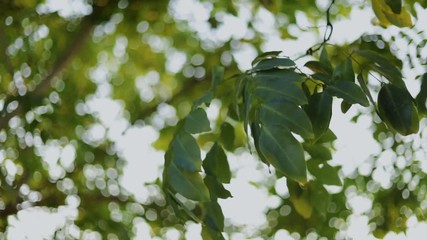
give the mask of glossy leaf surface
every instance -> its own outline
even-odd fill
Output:
[[[268,162],[274,166],[277,170],[293,180],[304,184],[307,181],[306,176],[306,166],[302,147],[300,143],[294,138],[290,132],[276,125],[268,126],[265,125],[261,127],[259,139],[259,147],[261,152]]]
[[[347,102],[351,104],[359,104],[366,107],[369,106],[369,102],[365,95],[362,91],[359,86],[352,82],[345,81],[341,81],[328,86],[325,90],[331,94],[332,95],[341,98]]]

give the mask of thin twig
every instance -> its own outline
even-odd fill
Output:
[[[335,0],[332,0],[326,12],[326,19],[327,23],[326,24],[326,28],[324,33],[323,40],[320,44],[317,44],[309,48],[304,55],[298,58],[298,59],[305,56],[310,55],[311,55],[321,49],[330,39],[332,35],[333,31],[333,26],[330,19],[330,12],[331,8],[335,2]]]

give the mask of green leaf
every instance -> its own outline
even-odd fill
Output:
[[[385,3],[392,9],[393,13],[398,14],[400,14],[402,9],[402,0],[385,0]]]
[[[259,139],[259,147],[262,154],[266,159],[270,163],[280,172],[289,178],[302,184],[305,184],[307,180],[306,175],[306,168],[303,149],[301,145],[288,130],[276,125],[268,126],[264,124],[261,128]]]
[[[221,133],[220,132],[220,137],[219,139],[222,145],[225,149],[229,151],[233,151],[235,147],[235,143],[234,145],[235,139],[235,132],[234,128],[230,123],[226,122],[225,122],[221,125],[220,129]]]
[[[324,66],[321,62],[317,61],[309,61],[305,63],[304,67],[306,67],[308,68],[315,73],[319,73],[324,75],[327,76],[331,76],[331,69]]]
[[[204,222],[210,229],[215,231],[216,232],[217,232],[213,237],[211,232],[210,234],[213,239],[224,239],[220,237],[216,234],[222,232],[224,227],[224,216],[222,212],[222,210],[220,206],[216,201],[211,201],[213,202],[208,202],[203,204],[204,210]]]
[[[266,59],[270,58],[274,58],[278,56],[282,51],[269,51],[271,52],[266,52],[261,54],[255,58],[252,62],[252,66],[253,66],[260,61]]]
[[[325,161],[328,160],[332,159],[332,155],[330,149],[320,144],[310,144],[304,143],[303,146],[304,150],[308,152],[313,159],[320,159]]]
[[[327,185],[342,186],[342,184],[341,180],[338,175],[338,169],[337,167],[333,167],[321,160],[314,159],[308,161],[307,164],[308,171],[319,181]]]
[[[401,87],[405,87],[406,88],[402,79],[402,75],[399,69],[385,58],[378,53],[374,51],[370,50],[360,50],[353,53],[357,56],[361,57],[368,63],[367,67],[381,74],[385,77],[391,82]]]
[[[316,142],[317,143],[330,143],[337,139],[336,135],[334,134],[332,130],[328,129]]]
[[[209,192],[203,181],[203,180],[200,174],[196,172],[190,172],[180,169],[173,160],[168,166],[166,170],[168,179],[168,182],[173,189],[180,194],[189,199],[196,201],[200,201],[205,202],[210,200]]]
[[[270,101],[261,105],[260,109],[259,116],[261,122],[267,125],[279,125],[285,127],[294,132],[300,135],[305,138],[314,138],[314,134],[310,120],[303,110],[295,104],[289,102],[283,101]]]
[[[270,100],[279,100],[281,99],[292,102],[299,105],[307,104],[307,100],[301,86],[296,84],[293,82],[282,79],[275,79],[267,78],[265,79],[256,79],[255,84],[256,84],[255,89],[255,94],[261,102],[266,102]]]
[[[325,90],[334,96],[344,99],[347,102],[351,104],[356,104],[356,103],[366,107],[369,106],[369,102],[365,95],[362,91],[359,86],[352,82],[345,81],[341,81],[328,86]]]
[[[319,60],[322,67],[326,70],[328,74],[332,74],[333,70],[333,68],[328,55],[327,51],[325,47],[324,46],[321,52]]]
[[[315,73],[311,75],[312,78],[316,80],[320,80],[323,84],[327,84],[327,85],[331,83],[332,79],[333,78],[329,75],[321,73]]]
[[[201,236],[203,240],[225,240],[221,232],[216,231],[208,226],[204,224],[202,227]]]
[[[308,105],[304,106],[304,110],[309,117],[312,123],[313,131],[317,139],[323,134],[328,131],[331,118],[332,114],[332,97],[329,93],[324,91],[324,92],[314,94],[309,98]]]
[[[410,94],[407,89],[405,89],[395,86],[392,84],[384,84],[381,88],[378,94],[378,98],[377,103],[381,119],[390,127],[391,127],[402,135],[406,136],[410,134],[418,133],[419,129],[419,123],[418,112],[414,100]]]
[[[252,71],[262,71],[269,70],[277,68],[281,69],[282,68],[291,68],[295,67],[296,63],[288,58],[272,58],[270,59],[264,59],[258,62],[252,69]]]
[[[170,149],[172,157],[172,162],[182,169],[186,170],[190,172],[196,172],[200,171],[202,163],[200,154],[200,150],[195,139],[188,133],[184,131],[179,131],[175,136],[171,144],[171,149]]]
[[[355,76],[352,65],[352,62],[350,58],[348,58],[342,62],[334,69],[333,76],[333,81],[345,81],[354,82],[355,78]]]
[[[351,107],[353,105],[345,101],[342,101],[341,104],[341,109],[342,113],[345,113],[343,114],[347,113],[347,112]]]
[[[252,138],[253,136],[255,148],[261,161],[268,165],[269,166],[270,164],[262,153],[260,149],[259,138],[259,137],[261,133],[261,129],[258,123],[254,123],[250,124],[251,131],[252,136]]]
[[[217,178],[211,175],[207,175],[204,179],[204,182],[208,188],[210,194],[211,200],[215,200],[218,198],[226,199],[227,198],[232,197],[231,193],[226,189],[224,188],[223,184],[218,181]]]
[[[259,84],[263,82],[274,81],[284,81],[296,83],[296,84],[301,83],[305,80],[304,79],[301,75],[296,73],[294,70],[286,69],[274,69],[267,71],[263,71],[255,73],[253,77],[256,83]]]
[[[194,110],[186,117],[184,125],[184,129],[189,133],[190,133],[194,134],[203,132],[210,131],[210,123],[207,117],[207,115],[205,111],[201,108],[198,108]]]
[[[219,181],[225,183],[229,183],[231,178],[231,174],[229,166],[226,155],[221,147],[218,143],[215,143],[208,153],[207,154],[205,159],[203,162],[203,167],[206,173],[209,175],[215,176]]]

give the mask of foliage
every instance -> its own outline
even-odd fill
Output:
[[[275,184],[286,178],[285,195],[267,182],[262,187],[272,196],[278,197],[280,203],[266,210],[268,224],[246,237],[274,237],[282,228],[305,237],[312,233],[329,238],[339,237],[346,229],[345,223],[354,212],[347,202],[353,196],[365,196],[373,205],[366,213],[375,236],[382,237],[391,231],[406,231],[405,222],[414,215],[421,222],[426,216],[425,156],[420,155],[426,146],[420,142],[424,137],[427,90],[424,47],[427,41],[424,32],[417,29],[417,14],[427,7],[426,1],[406,1],[372,0],[370,6],[361,1],[355,7],[372,13],[374,34],[369,30],[354,42],[332,44],[335,35],[334,24],[349,16],[351,10],[346,1],[332,1],[324,8],[319,1],[185,1],[207,11],[202,17],[179,7],[184,1],[80,1],[81,7],[55,10],[41,0],[1,1],[0,54],[0,103],[2,114],[0,121],[0,237],[9,237],[23,211],[38,208],[50,212],[71,208],[74,214],[48,237],[65,238],[87,238],[93,231],[103,238],[129,239],[136,236],[135,227],[137,221],[147,222],[153,235],[164,237],[168,229],[177,229],[183,239],[188,222],[200,222],[203,239],[228,239],[242,227],[229,223],[222,209],[223,201],[234,196],[227,188],[235,177],[230,156],[248,150],[267,167]],[[152,145],[164,153],[163,175],[155,180],[142,183],[153,192],[141,199],[127,189],[123,182],[129,162],[124,149],[119,147],[121,136],[142,126],[152,126],[160,135]],[[355,122],[364,117],[372,119],[370,129],[381,150],[370,156],[368,172],[358,168],[346,174],[334,158],[334,143],[337,139],[330,124],[337,113],[333,106],[339,100],[342,114],[352,114]],[[263,28],[261,16],[270,16],[274,21],[275,34],[286,40],[299,38],[292,27],[301,32],[315,32],[320,40],[299,57],[290,56],[284,51],[265,46],[269,36]],[[245,18],[245,34],[232,33],[218,36],[229,18]],[[238,51],[245,46],[258,52],[248,69],[241,69]],[[391,176],[388,184],[382,184],[375,175],[386,167]],[[301,14],[315,26],[327,26],[305,29],[301,26]],[[94,107],[100,105],[117,114],[112,119]],[[421,90],[415,95],[409,85],[414,85],[408,78],[413,78]],[[405,41],[409,47],[406,53],[396,47],[399,41]],[[209,113],[211,106],[219,106],[219,113],[213,119]],[[166,109],[173,109],[171,117],[165,114]]]

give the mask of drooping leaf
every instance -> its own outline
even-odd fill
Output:
[[[315,73],[325,74],[323,75],[327,76],[331,76],[331,69],[324,66],[321,62],[317,61],[309,61],[305,63],[306,64],[303,66],[308,68]]]
[[[333,131],[329,129],[315,142],[318,143],[328,143],[332,142],[337,139],[337,136],[332,132]]]
[[[289,102],[283,101],[270,101],[265,103],[260,106],[259,118],[261,122],[267,125],[279,125],[288,129],[300,135],[305,138],[314,138],[314,134],[310,120],[304,111],[297,105]]]
[[[221,208],[219,204],[215,201],[211,201],[203,204],[204,212],[204,219],[203,217],[204,222],[207,226],[210,229],[209,234],[214,240],[219,239],[223,239],[221,232],[223,231],[224,225],[224,216]]]
[[[262,125],[259,138],[259,148],[262,154],[270,164],[271,164],[280,172],[289,178],[303,184],[307,182],[306,173],[306,168],[303,149],[301,145],[288,130],[276,125],[266,126],[268,125]]]
[[[278,56],[282,51],[269,51],[271,52],[266,52],[261,54],[255,58],[252,62],[252,66],[254,66],[256,64],[260,61],[265,59],[274,58]]]
[[[202,225],[202,227],[201,236],[203,240],[225,240],[221,232],[215,230],[206,225]]]
[[[264,59],[258,62],[252,69],[252,71],[261,71],[274,69],[279,68],[279,69],[286,68],[291,68],[295,67],[295,62],[288,58],[272,58],[268,59]]]
[[[351,107],[353,105],[345,101],[342,101],[341,104],[341,109],[342,113],[345,113],[343,114],[347,113],[347,112]]]
[[[256,97],[262,102],[266,102],[272,100],[280,100],[280,99],[292,102],[298,105],[302,105],[307,103],[306,97],[301,87],[292,82],[282,80],[274,79],[267,79],[264,81],[256,81],[255,93]]]
[[[327,72],[327,73],[331,75],[333,72],[333,68],[328,55],[327,51],[325,47],[323,47],[320,56],[319,61],[322,66]]]
[[[229,151],[233,151],[235,146],[234,141],[235,143],[235,132],[234,128],[230,123],[226,122],[225,122],[221,125],[220,129],[221,133],[220,132],[220,137],[219,139],[222,145],[225,149]]]
[[[173,160],[168,166],[166,170],[169,184],[175,191],[187,198],[195,201],[199,201],[206,202],[210,200],[209,192],[203,181],[203,180],[200,174],[196,172],[191,172],[184,170],[177,166]]]
[[[259,138],[261,133],[261,129],[258,123],[251,123],[250,126],[251,131],[254,142],[254,145],[260,159],[263,162],[269,166],[270,164],[262,153],[260,149],[260,147]]]
[[[227,157],[220,145],[217,143],[215,143],[207,154],[205,159],[203,162],[203,167],[206,173],[215,177],[221,182],[225,183],[229,183],[231,178],[231,174],[228,162]]]
[[[329,75],[321,73],[315,73],[311,75],[311,78],[318,81],[320,80],[321,81],[321,85],[328,84],[330,84],[332,80],[332,77]]]
[[[206,203],[204,204],[206,212],[205,215],[205,220],[204,222],[211,228],[221,232],[223,230],[224,226],[224,217],[221,208],[217,202],[213,202]]]
[[[215,176],[211,175],[207,175],[204,179],[204,182],[209,190],[210,196],[212,201],[216,200],[218,198],[226,199],[227,198],[232,197],[231,193],[226,189],[224,188],[223,184],[219,182]]]
[[[262,84],[262,82],[275,81],[284,81],[296,83],[296,84],[301,83],[305,80],[304,79],[301,75],[296,73],[294,70],[286,69],[273,69],[266,71],[262,71],[255,73],[253,77],[257,85],[258,84]]]
[[[210,123],[207,116],[206,112],[201,108],[198,108],[190,112],[190,114],[186,117],[184,125],[184,129],[189,133],[190,133],[194,134],[203,132],[210,131]]]
[[[328,160],[332,159],[332,155],[330,149],[320,144],[310,144],[304,143],[303,146],[304,150],[308,152],[312,158],[316,159],[320,159],[325,161]]]
[[[365,95],[362,91],[359,86],[352,82],[344,81],[340,81],[326,87],[326,91],[328,92],[332,95],[343,99],[347,102],[351,104],[356,104],[356,103],[366,107],[369,106],[369,102]]]
[[[308,170],[316,179],[324,184],[329,185],[338,186],[342,186],[342,184],[341,180],[338,175],[338,169],[337,167],[333,167],[328,164],[322,160],[314,159],[307,161],[307,166]]]
[[[177,165],[181,169],[186,170],[190,172],[196,172],[200,171],[202,163],[200,154],[200,150],[195,139],[188,133],[184,131],[179,131],[175,136],[171,144],[171,150],[170,148],[172,158],[172,162]]]
[[[333,81],[345,81],[354,82],[355,78],[354,71],[353,72],[352,62],[350,58],[348,58],[342,62],[334,69],[333,76]]]
[[[318,138],[327,131],[328,131],[331,118],[332,114],[332,95],[329,93],[324,91],[324,92],[314,94],[309,98],[308,105],[304,106],[305,111],[309,117],[312,123],[313,131],[317,139]]]
[[[418,112],[413,99],[409,92],[405,89],[395,86],[391,84],[384,84],[378,94],[378,98],[377,102],[380,115],[381,118],[387,125],[403,135],[407,135],[419,132],[419,125]]]
[[[404,83],[402,79],[402,75],[400,71],[390,62],[385,58],[378,53],[374,51],[370,50],[360,50],[353,53],[357,56],[363,57],[361,58],[368,63],[367,67],[381,74],[385,77],[391,82],[401,87],[405,87]]]

